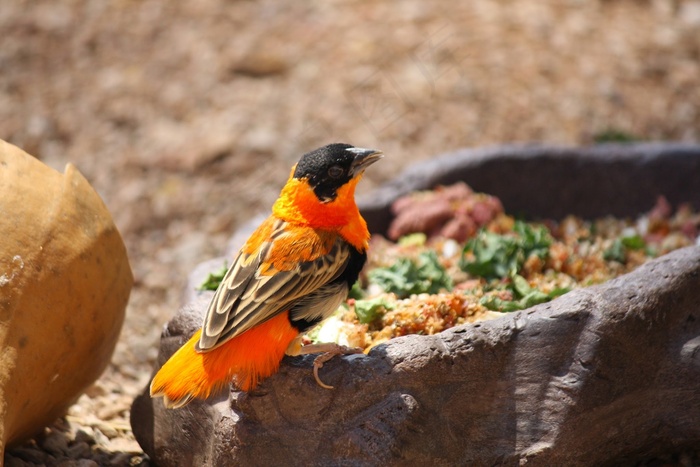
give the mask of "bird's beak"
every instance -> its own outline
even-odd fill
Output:
[[[346,150],[356,155],[350,167],[350,172],[353,177],[362,173],[369,166],[383,157],[382,151],[372,149],[358,148],[353,147]]]

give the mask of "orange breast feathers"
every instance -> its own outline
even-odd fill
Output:
[[[361,252],[367,251],[370,235],[365,221],[361,216],[354,199],[355,189],[362,175],[358,175],[337,190],[337,195],[334,201],[323,204],[314,193],[310,185],[304,180],[295,179],[291,176],[284,187],[278,199],[273,206],[273,215],[278,218],[300,226],[307,226],[317,229],[335,230],[347,241]]]

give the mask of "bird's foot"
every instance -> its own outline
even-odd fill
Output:
[[[333,387],[324,383],[320,378],[318,372],[323,365],[334,357],[340,355],[348,355],[362,353],[362,349],[358,348],[352,348],[333,343],[322,343],[320,344],[313,344],[302,346],[299,354],[309,354],[323,352],[314,359],[314,376],[317,383],[320,387],[327,389],[333,389]]]

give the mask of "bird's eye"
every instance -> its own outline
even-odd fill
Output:
[[[331,166],[328,170],[328,175],[332,178],[337,179],[335,178],[339,178],[343,175],[344,171],[340,166],[334,165],[336,166]]]

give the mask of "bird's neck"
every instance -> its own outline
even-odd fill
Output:
[[[322,203],[313,191],[309,184],[302,180],[290,178],[273,207],[273,215],[287,222],[317,229],[336,231],[359,251],[364,252],[368,247],[368,242],[370,235],[365,222],[361,216],[354,199],[355,186],[359,180],[356,177],[338,189],[336,198],[332,202]]]

